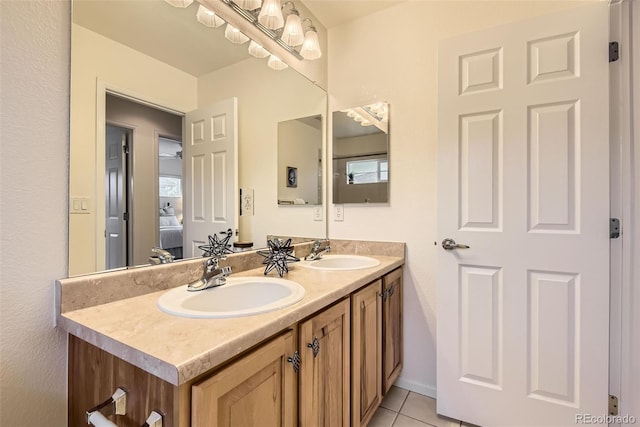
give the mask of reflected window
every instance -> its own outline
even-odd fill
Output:
[[[172,176],[159,176],[159,197],[182,197],[181,186],[181,178]]]
[[[347,179],[349,184],[366,184],[386,182],[388,181],[388,159],[367,159],[369,160],[346,161]]]

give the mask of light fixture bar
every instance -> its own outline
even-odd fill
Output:
[[[303,57],[291,46],[290,46],[280,39],[275,31],[269,29],[260,23],[254,15],[240,7],[231,0],[220,0],[241,16],[274,41],[283,48],[285,49],[292,55],[299,60],[303,60]]]

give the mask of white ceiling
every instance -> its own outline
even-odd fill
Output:
[[[198,5],[197,1],[184,9],[174,8],[163,0],[73,0],[73,22],[77,24],[175,67],[196,77],[203,75],[248,58],[247,45],[235,45],[224,39],[224,26],[216,29],[206,27],[198,23],[195,18]],[[304,3],[325,27],[330,27],[350,21],[399,3],[406,0],[295,0]]]

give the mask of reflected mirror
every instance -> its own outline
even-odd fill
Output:
[[[388,103],[380,102],[373,104],[350,108],[333,112],[333,202],[337,204],[370,203],[387,203],[389,199],[389,165],[388,161],[389,143],[389,108]]]
[[[278,123],[278,205],[322,205],[322,184],[323,180],[322,167],[323,123],[321,114],[307,117],[289,120]]]
[[[218,234],[233,227],[232,241],[252,242],[254,249],[266,246],[267,235],[326,237],[326,221],[314,221],[314,204],[323,204],[325,189],[316,189],[318,194],[298,209],[278,209],[278,124],[295,118],[325,116],[327,109],[327,92],[291,68],[275,71],[267,67],[267,60],[254,58],[247,53],[248,44],[233,44],[224,37],[224,27],[209,28],[196,21],[197,1],[183,9],[173,7],[163,0],[131,1],[95,0],[73,0],[71,78],[69,261],[69,275],[78,275],[126,265],[147,264],[153,246],[166,247],[178,256],[182,249],[184,257],[198,256],[197,243],[207,243],[207,234]],[[212,179],[203,178],[209,187],[195,186],[191,158],[195,156],[186,129],[193,112],[203,111],[223,104],[235,108],[233,118],[223,123],[214,116],[209,120],[214,136],[228,135],[236,152],[226,155],[226,165],[235,169],[222,184],[218,179],[222,155],[214,158],[209,164],[219,168],[203,169]],[[198,221],[198,210],[212,214],[216,221],[203,229],[189,243],[178,234],[188,232],[189,224]],[[147,108],[155,116],[162,116],[159,123],[147,124],[140,110]],[[194,192],[213,194],[214,200],[194,197]],[[125,112],[120,104],[134,104],[133,112]],[[300,175],[304,167],[292,163]],[[173,229],[173,233],[162,233],[160,228]],[[322,133],[321,154],[325,151]]]

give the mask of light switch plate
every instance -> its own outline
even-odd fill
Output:
[[[91,204],[89,198],[85,197],[70,197],[70,205],[69,210],[71,214],[92,214]]]
[[[315,206],[313,212],[313,220],[316,221],[322,221],[323,219],[323,213],[322,206]]]
[[[335,206],[334,204],[334,221],[344,221],[344,205],[340,204],[336,204]]]

